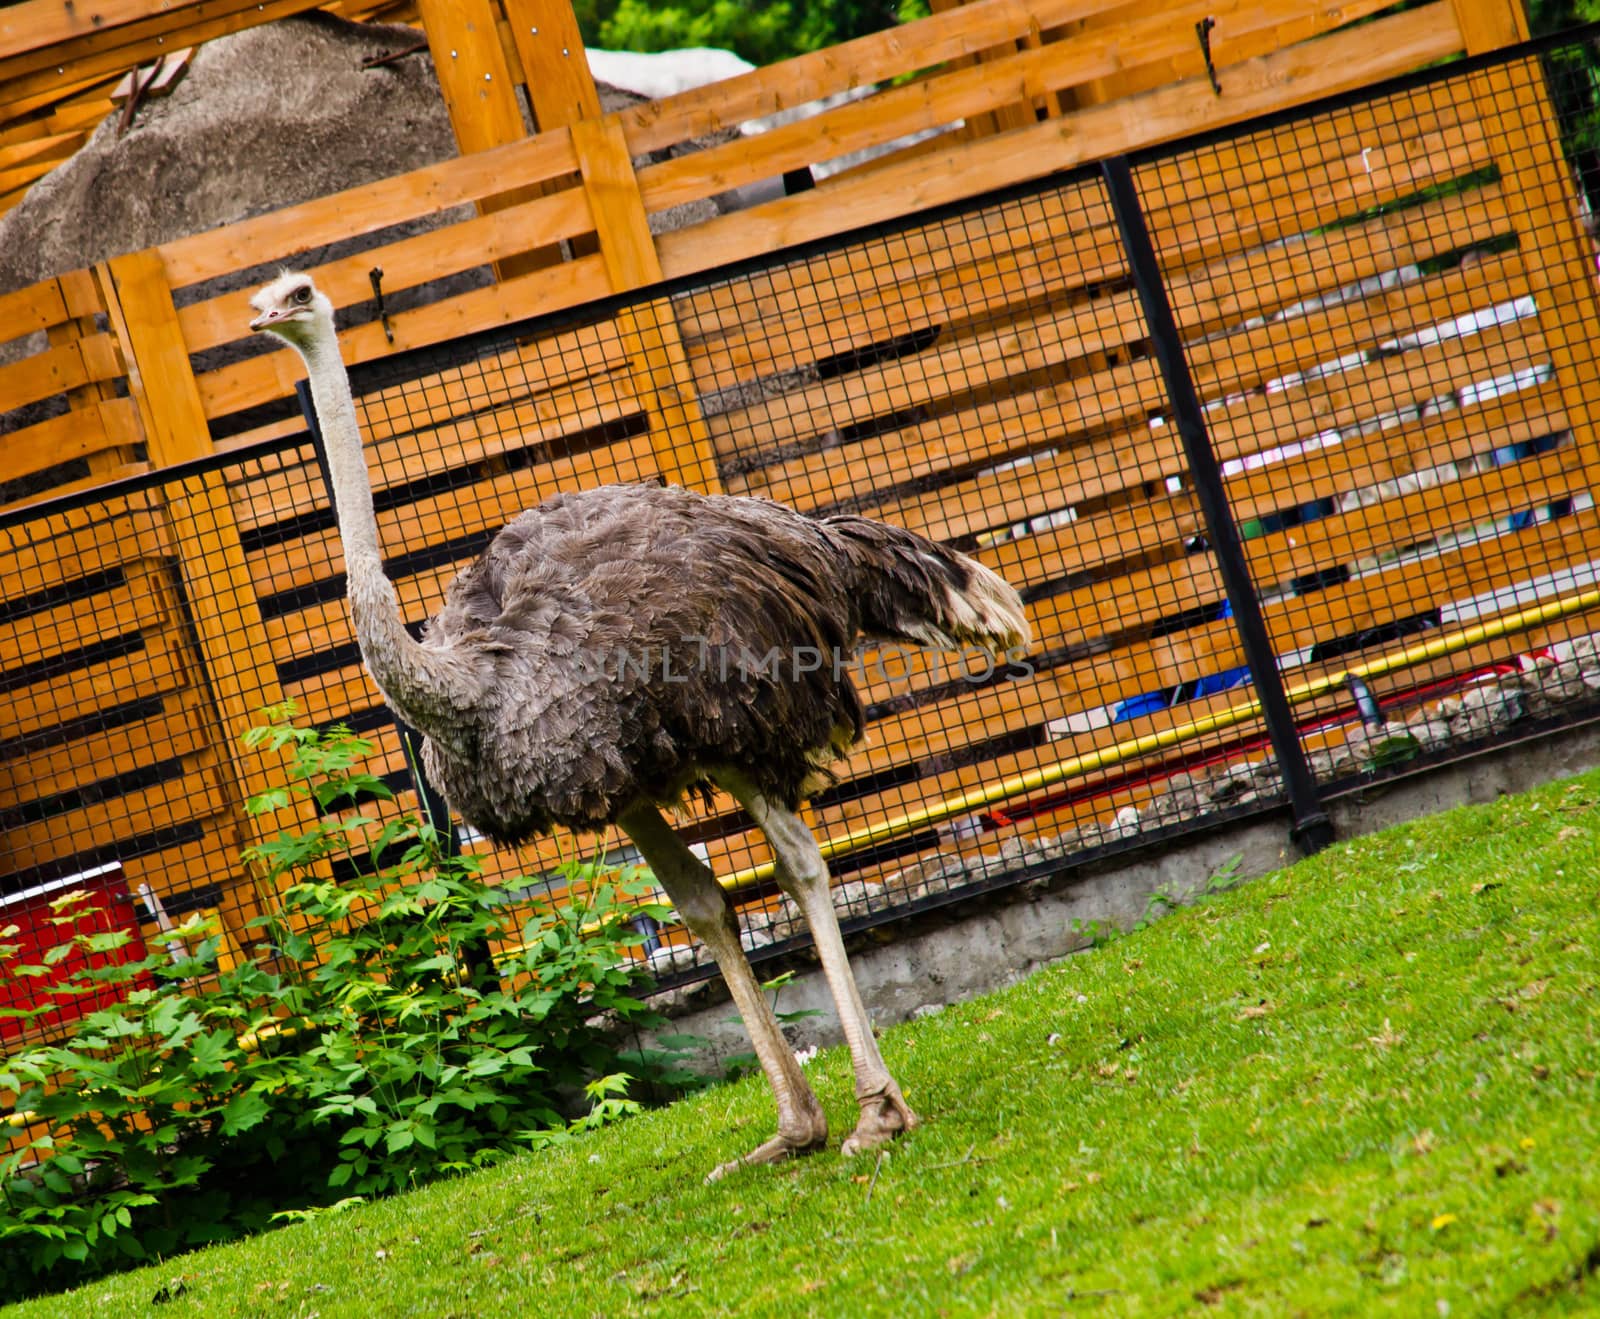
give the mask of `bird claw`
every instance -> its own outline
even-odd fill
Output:
[[[844,1141],[841,1152],[844,1156],[849,1157],[886,1143],[919,1125],[921,1120],[909,1107],[894,1082],[890,1081],[882,1090],[860,1097],[860,1118],[854,1132]]]
[[[815,1130],[804,1138],[788,1138],[781,1134],[769,1140],[747,1154],[717,1166],[705,1178],[706,1183],[712,1183],[747,1165],[773,1163],[814,1152],[825,1147],[827,1140],[826,1128],[824,1124],[819,1131]]]

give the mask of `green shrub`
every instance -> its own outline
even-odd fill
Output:
[[[121,966],[74,970],[66,993],[127,986],[125,1001],[91,1012],[60,1043],[26,1048],[0,1063],[0,1085],[46,1132],[0,1160],[0,1249],[19,1263],[0,1277],[0,1300],[78,1281],[115,1265],[234,1236],[350,1198],[384,1194],[450,1171],[476,1167],[572,1128],[565,1114],[587,1095],[592,1108],[575,1122],[578,1130],[630,1111],[613,1023],[656,1024],[636,995],[637,965],[626,952],[640,937],[627,924],[641,913],[639,884],[567,868],[573,891],[588,894],[515,927],[516,914],[471,858],[446,855],[432,826],[409,814],[381,821],[360,808],[391,796],[382,782],[358,769],[371,747],[343,729],[322,733],[294,727],[283,717],[250,735],[250,744],[289,753],[288,784],[250,803],[261,816],[300,796],[316,803],[317,823],[259,844],[246,854],[277,907],[259,921],[273,957],[217,973],[217,934],[197,921],[177,931],[172,946]],[[44,955],[48,966],[74,950],[110,953],[133,939],[132,931],[85,933],[86,895],[74,892],[54,904],[62,941]],[[0,942],[0,977],[39,977],[45,968],[20,964],[16,945]]]

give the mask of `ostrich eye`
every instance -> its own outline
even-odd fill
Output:
[[[294,290],[291,296],[292,301],[298,304],[304,305],[311,301],[312,293],[310,286],[300,286]]]

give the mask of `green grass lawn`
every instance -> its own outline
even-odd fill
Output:
[[[771,1102],[759,1077],[627,1121],[548,1153],[10,1309],[7,1316],[240,1315],[258,1316],[993,1315],[1228,1313],[1442,1315],[1600,1312],[1600,773],[1338,847],[1037,974],[1021,985],[885,1034],[884,1052],[926,1124],[880,1159],[841,1160],[836,1145],[854,1122],[847,1057],[833,1049],[809,1066],[834,1128],[833,1152],[703,1185],[703,1173],[770,1134]]]

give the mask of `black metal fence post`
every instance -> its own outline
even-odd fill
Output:
[[[1321,850],[1333,840],[1333,830],[1302,747],[1224,490],[1220,470],[1206,430],[1201,406],[1190,372],[1126,155],[1103,161],[1102,172],[1189,465],[1205,524],[1291,807],[1293,841],[1305,855]]]

